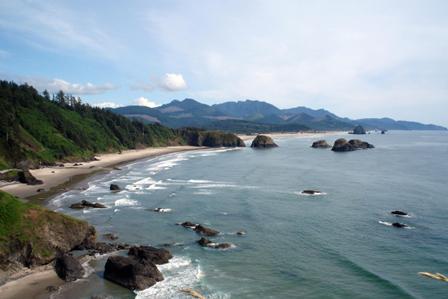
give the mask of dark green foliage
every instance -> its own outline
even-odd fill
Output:
[[[243,147],[245,146],[244,142],[240,138],[233,134],[229,133],[225,133],[217,131],[207,131],[199,129],[191,128],[186,128],[178,130],[179,134],[188,144],[196,146],[219,147]]]
[[[130,120],[106,110],[82,104],[79,98],[67,95],[61,92],[54,96],[54,101],[50,101],[48,92],[41,96],[33,87],[26,85],[18,85],[12,82],[0,81],[0,169],[14,167],[17,162],[24,160],[30,160],[46,164],[51,164],[57,160],[90,159],[96,153],[150,146],[160,146],[178,143],[176,134],[174,130],[158,125],[144,125],[139,122]]]

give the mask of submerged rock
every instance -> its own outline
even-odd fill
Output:
[[[330,148],[331,146],[332,145],[328,144],[326,140],[320,140],[313,142],[313,143],[311,147],[314,148]]]
[[[391,226],[398,228],[405,228],[409,226],[407,225],[402,223],[396,222],[395,222],[391,224],[393,225]]]
[[[94,208],[107,208],[106,206],[100,203],[94,203],[84,200],[80,201],[82,202],[72,204],[71,203],[70,208],[75,209]]]
[[[128,255],[134,257],[138,259],[144,259],[149,261],[155,264],[164,264],[168,263],[171,258],[173,257],[170,251],[167,250],[162,248],[157,248],[150,246],[134,246],[129,249]]]
[[[355,139],[348,141],[344,138],[340,138],[335,141],[333,147],[332,146],[332,151],[340,152],[344,152],[353,151],[360,149],[365,149],[374,148],[374,146],[373,145],[363,141]]]
[[[361,135],[366,134],[366,130],[360,125],[356,126],[353,130],[353,134]]]
[[[394,210],[396,211],[391,211],[391,214],[398,216],[407,216],[409,215],[405,212],[398,210]]]
[[[66,254],[62,256],[57,258],[56,258],[54,267],[55,271],[60,278],[67,282],[74,281],[78,279],[83,277],[85,271],[84,270],[79,260],[71,255]]]
[[[246,231],[242,230],[241,231],[237,231],[236,234],[237,235],[242,236],[247,234]]]
[[[197,242],[200,246],[205,247],[217,249],[227,249],[232,247],[232,244],[228,243],[216,243],[210,240],[203,237],[199,240]]]
[[[215,236],[220,233],[219,232],[219,231],[209,228],[206,227],[201,225],[198,225],[192,230],[196,231],[196,232],[206,236]]]
[[[164,280],[162,273],[158,269],[155,264],[145,259],[137,259],[133,257],[115,256],[108,257],[105,267],[104,278],[118,284],[131,290],[142,290],[152,286],[157,282]]]
[[[180,224],[180,225],[186,228],[190,228],[194,229],[198,224],[194,224],[194,223],[187,221]]]
[[[273,140],[271,137],[264,135],[257,135],[255,139],[252,142],[251,147],[254,148],[269,148],[278,147],[278,146]]]
[[[119,191],[122,189],[116,184],[111,184],[110,186],[110,190],[113,191]]]

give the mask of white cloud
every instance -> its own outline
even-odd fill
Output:
[[[100,84],[96,85],[89,82],[85,83],[86,84],[73,83],[60,79],[55,79],[51,80],[39,78],[32,78],[25,81],[39,90],[47,90],[51,93],[55,93],[61,90],[65,93],[76,95],[88,95],[99,94],[107,92],[116,89],[117,87],[110,83]]]
[[[139,97],[138,99],[134,100],[134,104],[135,103],[140,106],[145,106],[151,108],[153,108],[158,106],[160,105],[144,97]]]
[[[168,91],[177,91],[186,89],[187,87],[186,81],[184,79],[182,74],[167,73],[162,80],[162,81],[159,86]]]
[[[113,102],[102,102],[100,103],[93,103],[92,106],[95,106],[101,108],[116,108],[121,107],[121,105]]]

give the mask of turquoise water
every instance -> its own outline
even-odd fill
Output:
[[[344,153],[309,148],[314,138],[280,138],[276,140],[280,147],[269,150],[243,149],[181,153],[132,163],[108,174],[95,177],[86,182],[87,190],[74,190],[58,196],[51,201],[50,207],[92,222],[100,233],[116,232],[122,242],[158,245],[166,243],[177,243],[171,249],[175,257],[168,265],[160,266],[166,280],[137,295],[101,279],[105,256],[91,265],[93,273],[86,279],[76,283],[59,295],[65,298],[89,298],[93,294],[110,294],[117,298],[187,298],[178,292],[182,288],[193,288],[209,298],[448,298],[448,284],[419,276],[420,271],[448,273],[448,132],[399,132],[383,135],[366,135],[361,138],[375,145],[375,149]],[[236,248],[224,251],[200,248],[195,242],[200,238],[195,233],[175,224],[184,220],[204,224],[222,232],[215,241],[234,243]],[[102,202],[111,208],[75,212],[66,207],[82,199]],[[327,194],[320,196],[300,196],[302,189],[319,189]],[[397,229],[378,222],[393,222],[398,220],[409,225],[409,229]],[[411,218],[396,218],[388,213],[396,209],[410,212]],[[108,189],[111,182],[127,188],[124,192],[111,193]],[[149,210],[157,207],[173,209],[170,213],[156,213]],[[246,236],[234,235],[239,230],[248,231]],[[338,136],[329,136],[326,141],[333,142]]]

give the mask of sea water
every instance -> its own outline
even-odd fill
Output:
[[[134,293],[101,278],[107,256],[103,256],[88,264],[90,275],[64,289],[55,298],[89,298],[93,295],[108,294],[116,298],[190,298],[180,293],[180,289],[191,288],[209,298],[448,298],[448,284],[417,275],[420,271],[448,273],[448,132],[409,132],[391,131],[386,134],[344,135],[345,138],[360,138],[375,145],[375,149],[362,150],[346,153],[336,153],[328,149],[314,149],[309,146],[318,138],[277,138],[278,148],[266,150],[238,149],[206,150],[178,153],[131,163],[107,174],[99,175],[84,183],[86,187],[70,191],[53,198],[49,204],[51,208],[88,221],[96,227],[100,236],[110,232],[118,234],[121,242],[153,245],[172,244],[169,248],[175,256],[169,264],[158,266],[166,279],[145,291]],[[205,249],[196,244],[199,234],[175,224],[184,221],[199,223],[220,231],[213,241],[233,243],[235,247],[228,250]],[[84,199],[105,204],[107,209],[70,210],[69,205]],[[303,189],[316,189],[325,193],[318,196],[307,196],[300,193]],[[410,217],[400,218],[389,214],[393,209],[409,212]],[[111,182],[125,189],[115,194],[108,190]],[[408,229],[393,228],[390,224],[397,221],[409,225]],[[153,212],[154,207],[170,209],[163,213]],[[327,141],[332,142],[340,136],[326,136]],[[248,232],[243,237],[235,234],[242,230]]]

